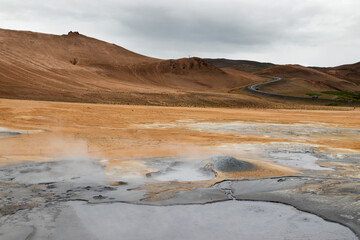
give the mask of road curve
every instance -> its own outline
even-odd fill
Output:
[[[283,80],[283,78],[271,76],[261,76],[267,78],[272,78],[273,80],[265,82],[259,83],[253,85],[247,86],[247,89],[251,91],[253,91],[259,93],[271,95],[276,96],[288,97],[289,96],[274,93],[268,92],[263,91],[258,89],[259,86],[272,83],[278,82],[282,80]]]
[[[255,94],[276,99],[283,101],[289,101],[301,103],[305,103],[318,105],[339,104],[346,106],[360,106],[360,101],[358,101],[350,102],[342,100],[320,99],[316,99],[301,97],[285,95],[269,92],[263,91],[259,89],[260,86],[277,82],[284,80],[284,79],[280,77],[270,76],[262,76],[260,77],[271,78],[273,79],[270,81],[259,83],[245,87],[245,91],[246,90]]]

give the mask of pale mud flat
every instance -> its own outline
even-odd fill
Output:
[[[320,166],[317,162],[321,161],[325,161],[330,159],[334,159],[332,153],[317,151],[316,149],[320,146],[313,144],[294,143],[280,142],[276,143],[258,144],[235,144],[221,145],[216,147],[220,149],[227,152],[232,153],[239,157],[245,158],[252,157],[257,154],[257,158],[263,159],[264,161],[269,160],[282,165],[297,168],[312,170],[332,171],[334,169]],[[336,159],[340,159],[344,158],[344,154],[338,154]]]
[[[113,239],[120,235],[124,239],[236,239],[240,236],[245,239],[356,239],[360,234],[360,111],[332,111],[221,109],[175,108],[41,102],[12,100],[0,100],[0,208],[0,239]],[[257,200],[255,202],[233,200]]]
[[[347,228],[337,224],[325,221],[317,216],[299,211],[290,206],[280,204],[263,202],[231,201],[200,205],[152,206],[137,205],[121,203],[91,205],[77,201],[68,203],[60,209],[47,211],[35,209],[27,213],[28,222],[18,214],[17,227],[11,227],[5,224],[0,229],[4,239],[24,239],[27,235],[34,239],[42,239],[47,237],[51,239],[96,239],[108,240],[119,239],[197,239],[202,240],[231,239],[270,239],[279,240],[283,239],[342,240],[354,240],[358,238]],[[52,215],[57,215],[55,220],[51,219]],[[50,222],[44,226],[44,219]]]
[[[140,206],[117,203],[113,205],[106,204],[90,206],[80,202],[73,202],[69,204],[75,211],[83,226],[100,239],[113,239],[117,236],[124,236],[128,239],[215,239],[309,239],[348,240],[357,238],[350,230],[340,225],[328,222],[314,215],[298,211],[292,207],[274,203],[229,201],[204,205],[170,206]]]

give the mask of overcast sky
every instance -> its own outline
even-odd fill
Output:
[[[272,62],[281,64],[294,63],[305,65],[332,66],[360,61],[360,0],[199,0],[103,0],[99,1],[91,0],[0,0],[0,28],[32,31],[57,34],[64,34],[71,30],[112,43],[119,45],[133,51],[146,55],[159,58],[178,58],[192,56],[215,58],[243,59]]]

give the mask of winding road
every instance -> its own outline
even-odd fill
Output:
[[[319,105],[328,105],[335,104],[333,105],[337,106],[340,104],[346,106],[360,106],[360,101],[352,102],[344,101],[344,100],[320,99],[315,99],[307,97],[301,97],[285,95],[269,92],[263,91],[259,89],[260,86],[268,84],[275,83],[281,81],[285,80],[284,79],[280,77],[270,76],[260,76],[266,78],[270,78],[273,80],[269,81],[255,84],[245,87],[245,90],[255,94],[280,100],[285,101],[283,100],[301,103],[305,103]]]
[[[248,86],[247,88],[248,90],[264,94],[265,94],[276,96],[287,97],[289,96],[274,93],[268,92],[266,92],[261,90],[260,91],[258,87],[262,85],[278,82],[282,80],[283,80],[283,78],[271,76],[260,76],[263,77],[268,78],[272,78],[273,80],[265,82],[259,83],[252,85]]]

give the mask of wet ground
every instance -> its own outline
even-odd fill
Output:
[[[43,159],[36,159],[2,165],[0,171],[0,239],[116,239],[119,235],[124,239],[240,239],[357,239],[360,235],[360,153],[357,148],[324,143],[331,138],[335,142],[360,142],[360,130],[355,126],[308,122],[290,124],[272,121],[212,121],[196,121],[189,118],[166,123],[134,124],[128,127],[134,131],[145,129],[169,132],[184,128],[191,134],[214,134],[230,141],[214,141],[207,144],[194,142],[191,151],[180,150],[168,155],[143,157],[121,157],[113,158],[92,156],[86,149]],[[22,138],[32,139],[44,133],[44,129],[32,130],[9,128],[0,128],[1,143]],[[0,158],[7,158],[7,162],[18,156],[15,148],[10,154],[0,154]],[[264,141],[240,141],[245,137],[250,140],[255,137]]]
[[[231,201],[201,205],[151,206],[119,203],[90,205],[79,201],[74,201],[61,204],[57,207],[41,208],[35,208],[27,213],[27,217],[31,219],[33,224],[38,226],[35,233],[32,225],[18,213],[8,218],[9,221],[17,221],[17,227],[6,224],[0,227],[0,231],[7,232],[3,236],[9,239],[24,239],[29,236],[35,239],[50,237],[54,239],[85,239],[100,239],[109,240],[116,239],[120,236],[127,236],[122,239],[235,239],[243,238],[248,239],[313,239],[346,240],[357,239],[350,230],[338,224],[327,222],[317,216],[299,211],[290,206],[268,202]],[[43,224],[44,218],[51,222],[46,228]],[[51,219],[56,213],[56,220]]]

